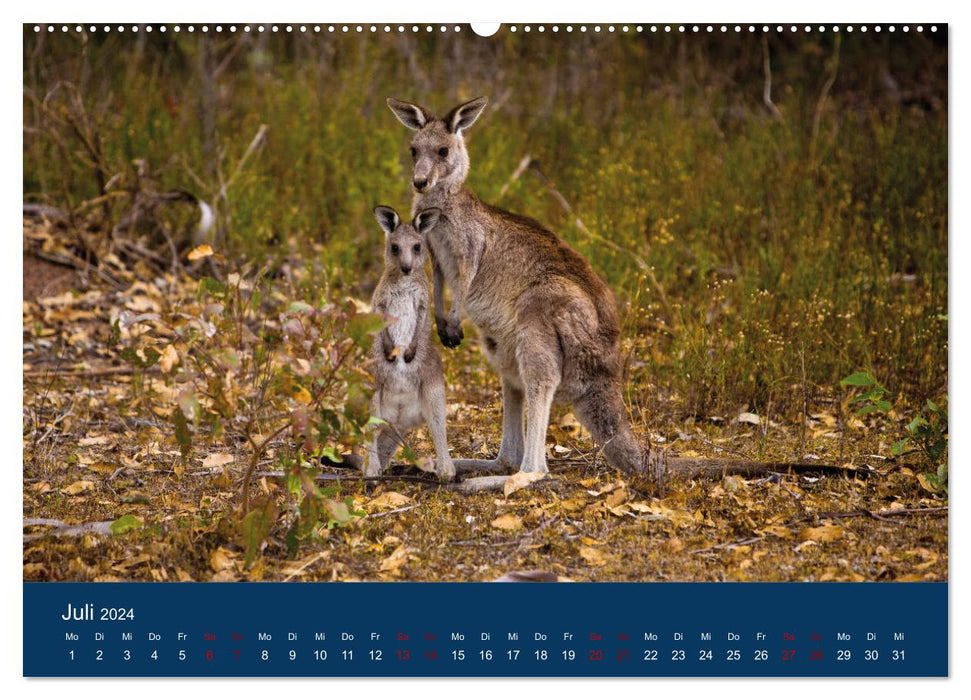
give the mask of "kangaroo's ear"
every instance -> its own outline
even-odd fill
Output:
[[[402,124],[413,130],[420,130],[433,117],[425,109],[417,105],[413,104],[393,98],[388,98],[386,101],[389,107]]]
[[[377,206],[374,210],[374,214],[379,224],[387,236],[390,235],[398,226],[400,222],[400,217],[394,209],[386,206]]]
[[[438,208],[430,208],[420,211],[416,216],[413,223],[415,228],[420,234],[424,235],[431,231],[439,221],[442,211]]]
[[[481,114],[487,102],[487,98],[483,96],[472,100],[456,107],[446,116],[444,120],[450,132],[454,134],[458,134],[463,130],[473,125]]]

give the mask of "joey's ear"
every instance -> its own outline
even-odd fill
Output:
[[[400,222],[400,217],[394,209],[386,206],[377,206],[374,210],[374,214],[379,224],[387,236],[390,235],[398,226]]]
[[[483,96],[472,100],[456,107],[446,116],[444,120],[450,132],[454,134],[458,134],[463,130],[473,125],[481,114],[487,102],[487,98]]]
[[[420,234],[424,235],[431,231],[439,221],[442,211],[438,208],[430,208],[420,211],[416,216],[413,223],[415,228]]]
[[[424,109],[417,105],[413,104],[393,98],[388,98],[386,101],[389,107],[402,124],[413,130],[420,130],[433,116]]]

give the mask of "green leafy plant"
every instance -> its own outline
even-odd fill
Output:
[[[239,528],[249,567],[272,530],[283,524],[290,553],[325,530],[360,517],[350,498],[340,499],[338,488],[320,488],[315,481],[321,456],[339,462],[342,448],[363,444],[375,424],[369,416],[370,385],[363,358],[373,333],[384,326],[381,315],[359,312],[353,301],[330,301],[325,291],[312,301],[290,298],[264,284],[264,274],[244,271],[228,274],[223,281],[206,276],[199,281],[194,303],[191,299],[163,313],[138,318],[138,333],[130,332],[119,355],[142,374],[156,365],[162,376],[161,386],[142,394],[154,414],[169,417],[184,462],[203,444],[215,440],[249,453],[240,488]],[[265,494],[253,500],[250,493],[255,473],[272,447],[274,461],[285,478],[286,488],[278,494]],[[135,318],[119,325],[119,335],[136,326]]]
[[[890,450],[896,457],[916,451],[922,456],[924,464],[933,470],[923,474],[925,480],[933,489],[948,493],[948,465],[947,461],[948,441],[948,417],[945,409],[928,399],[922,414],[917,416],[905,426],[907,436],[894,444]]]
[[[854,413],[858,418],[875,412],[889,412],[893,405],[888,401],[889,391],[878,383],[876,379],[866,372],[858,372],[843,378],[840,382],[841,387],[856,387],[864,389],[862,393],[852,399],[850,403],[858,405]]]
[[[932,470],[922,474],[922,484],[926,484],[933,491],[948,491],[948,469],[947,460],[948,438],[948,419],[946,410],[928,399],[923,412],[912,419],[904,428],[906,435],[891,446],[891,454],[898,457],[916,453],[921,456],[924,467]],[[857,405],[854,415],[861,417],[877,412],[888,413],[892,408],[889,391],[867,372],[858,372],[841,379],[841,387],[855,387],[863,389],[862,393],[852,398],[849,403]]]

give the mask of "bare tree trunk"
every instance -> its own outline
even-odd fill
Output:
[[[215,182],[217,175],[218,148],[216,128],[216,117],[217,107],[216,98],[215,63],[211,38],[207,35],[200,35],[195,38],[199,41],[198,70],[201,87],[199,94],[199,119],[202,142],[203,172],[209,182]]]

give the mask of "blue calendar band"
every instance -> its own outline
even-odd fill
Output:
[[[24,583],[24,676],[393,676],[823,676],[946,676],[948,672],[947,583],[731,583],[709,584],[667,583],[237,583]]]

